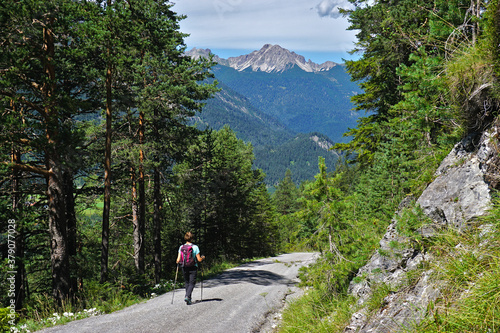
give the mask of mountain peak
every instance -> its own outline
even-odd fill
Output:
[[[296,66],[307,72],[314,72],[328,70],[335,66],[336,64],[332,62],[327,62],[323,64],[319,65],[310,60],[306,62],[304,57],[288,50],[278,45],[266,44],[259,50],[254,51],[249,54],[237,57],[231,57],[227,59],[230,67],[240,71],[250,68],[254,71],[275,72],[280,72]]]
[[[185,53],[187,54],[186,55],[192,58],[197,59],[201,57],[204,58],[209,58],[209,57],[212,53],[213,52],[209,49],[198,49],[195,47]],[[215,62],[220,63],[224,65],[227,65],[227,60],[223,59],[216,55],[213,55],[213,59]]]
[[[304,57],[284,48],[279,45],[265,44],[260,50],[256,50],[246,55],[224,59],[214,56],[214,60],[223,65],[231,67],[239,71],[249,68],[254,71],[273,72],[282,72],[296,66],[307,72],[312,72],[327,71],[338,65],[330,60],[322,64],[316,64],[310,60],[306,61]],[[192,57],[198,57],[202,56],[207,57],[211,53],[209,49],[197,49],[195,48],[186,53]]]

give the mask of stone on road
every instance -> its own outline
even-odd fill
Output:
[[[299,281],[297,277],[299,268],[313,262],[317,257],[317,253],[290,253],[275,257],[257,260],[225,271],[216,277],[203,282],[203,295],[201,295],[201,285],[198,281],[193,292],[193,304],[188,306],[184,301],[184,289],[175,290],[174,301],[172,305],[172,292],[167,293],[143,303],[134,305],[122,310],[108,314],[84,319],[71,322],[65,325],[57,326],[39,331],[45,333],[65,332],[72,333],[88,333],[92,332],[129,333],[182,332],[197,331],[205,333],[232,332],[242,333],[249,332],[260,332],[265,326],[268,315],[277,312],[283,307],[285,298],[298,291],[296,285]]]

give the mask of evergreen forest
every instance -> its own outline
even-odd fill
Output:
[[[344,135],[352,140],[334,145],[349,158],[339,159],[333,171],[321,157],[311,165],[317,170],[315,179],[296,184],[291,171],[286,171],[271,195],[264,181],[266,175],[255,166],[253,146],[243,141],[227,126],[217,130],[201,130],[190,126],[190,119],[203,110],[204,103],[219,90],[211,72],[214,62],[184,56],[185,46],[178,22],[184,17],[172,11],[171,3],[159,0],[128,1],[124,0],[5,0],[0,6],[0,247],[2,255],[0,270],[0,325],[6,331],[10,326],[10,307],[16,308],[16,327],[22,332],[65,321],[54,314],[71,310],[84,316],[111,311],[171,289],[177,251],[186,230],[193,230],[197,242],[207,255],[207,268],[216,271],[243,260],[291,251],[320,251],[318,262],[302,272],[303,284],[313,288],[284,312],[280,332],[343,332],[355,308],[356,300],[346,292],[350,282],[373,253],[402,200],[413,202],[433,179],[435,170],[457,142],[499,123],[500,27],[500,0],[349,0],[354,8],[343,11],[358,36],[355,50],[361,58],[346,62],[347,71],[363,90],[352,98],[356,110],[366,114]],[[466,317],[453,292],[443,301],[451,310],[428,318],[417,332],[477,332],[498,331],[498,285],[491,283],[466,300],[475,317]],[[428,220],[416,209],[407,212],[406,232],[410,234]],[[416,236],[414,245],[442,250],[464,234],[449,236],[440,243],[426,244]],[[493,261],[476,269],[498,282],[498,252]],[[500,205],[494,205],[489,222],[498,229]],[[451,273],[464,265],[457,260],[448,266]],[[462,273],[446,277],[459,283],[465,279]],[[378,304],[391,290],[380,290]]]

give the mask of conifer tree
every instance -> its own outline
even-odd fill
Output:
[[[238,139],[235,134],[227,126],[219,131],[206,131],[195,145],[191,146],[187,158],[184,163],[176,167],[176,173],[179,178],[180,196],[184,205],[194,202],[198,203],[187,210],[186,222],[186,228],[193,228],[198,233],[198,240],[208,253],[225,254],[230,259],[269,254],[276,248],[276,230],[273,221],[272,211],[270,207],[270,199],[263,183],[264,174],[259,170],[252,170],[253,156],[252,147]]]
[[[74,118],[89,110],[90,104],[86,97],[89,90],[90,83],[84,67],[90,62],[87,56],[79,47],[84,38],[80,36],[79,23],[85,6],[71,1],[43,1],[32,0],[23,2],[7,1],[1,6],[0,59],[1,66],[0,91],[2,107],[11,123],[3,123],[4,129],[16,134],[6,141],[17,147],[23,156],[9,164],[15,170],[45,177],[46,190],[48,229],[51,247],[52,290],[54,298],[60,302],[69,297],[74,289],[70,273],[70,256],[74,254],[75,228],[73,194],[73,175],[79,167],[75,159],[81,137]]]
[[[287,215],[293,213],[299,209],[298,199],[300,195],[300,191],[292,181],[292,173],[288,168],[282,181],[277,184],[276,190],[273,194],[272,199],[277,211],[280,215]]]

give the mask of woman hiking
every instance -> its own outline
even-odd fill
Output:
[[[187,232],[184,236],[185,244],[180,246],[177,258],[176,263],[182,265],[185,284],[185,301],[187,305],[191,305],[192,301],[191,295],[195,285],[198,266],[198,262],[200,262],[206,258],[200,255],[200,251],[198,246],[193,244],[194,236],[191,232]]]

